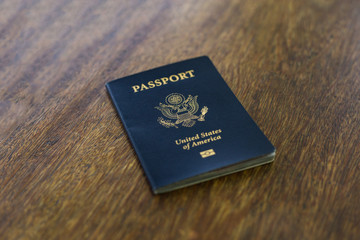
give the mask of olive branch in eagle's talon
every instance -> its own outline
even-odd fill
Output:
[[[162,125],[167,128],[173,127],[178,128],[178,126],[175,126],[177,125],[169,120],[165,120],[161,117],[159,117],[158,120],[158,122]]]

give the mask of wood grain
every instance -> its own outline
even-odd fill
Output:
[[[2,0],[0,7],[0,239],[360,239],[360,233],[360,20],[360,2],[348,0],[286,0],[168,1],[163,0],[139,1]],[[152,194],[142,169],[104,87],[105,82],[138,72],[201,55],[209,56],[238,98],[278,150],[275,163],[158,196]]]

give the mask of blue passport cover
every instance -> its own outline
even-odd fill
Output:
[[[166,192],[217,177],[273,161],[275,154],[275,149],[251,118],[227,85],[208,57],[203,56],[150,70],[108,82],[106,86],[109,93],[151,185],[154,193]]]

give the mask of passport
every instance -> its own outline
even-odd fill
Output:
[[[200,57],[175,63],[111,81],[106,83],[106,87],[146,175],[155,194],[167,192],[232,173],[272,162],[275,157],[275,149],[246,111],[230,89],[208,57]]]

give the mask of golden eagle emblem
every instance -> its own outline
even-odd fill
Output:
[[[168,95],[165,99],[165,104],[160,102],[158,106],[154,107],[158,110],[167,118],[171,120],[166,120],[162,117],[158,117],[158,122],[163,126],[168,128],[173,127],[178,128],[178,125],[181,124],[185,127],[191,127],[198,121],[205,121],[205,115],[208,111],[208,109],[205,105],[201,110],[201,114],[197,116],[195,115],[199,109],[199,104],[198,106],[197,100],[198,96],[194,96],[190,95],[186,98],[181,94],[177,93],[173,93]]]

